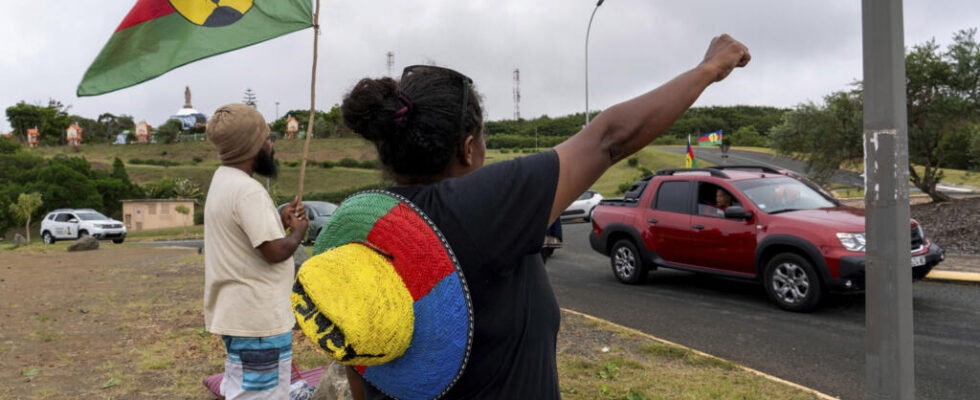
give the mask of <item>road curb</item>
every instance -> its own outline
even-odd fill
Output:
[[[787,385],[814,395],[819,399],[830,400],[839,400],[839,397],[834,397],[810,388],[788,381],[722,358],[663,339],[635,329],[623,326],[607,320],[566,308],[561,308],[561,310],[584,318],[609,324],[624,330],[647,338],[661,343],[679,347],[692,352],[698,355],[728,362],[745,371],[779,383]]]
[[[933,270],[924,278],[926,279],[940,281],[960,282],[975,283],[980,283],[980,273],[963,272],[940,270]]]

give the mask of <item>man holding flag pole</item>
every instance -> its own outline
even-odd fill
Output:
[[[222,164],[215,173],[205,208],[205,325],[210,332],[222,335],[228,355],[219,394],[228,399],[285,399],[289,397],[291,364],[291,330],[295,323],[290,298],[294,274],[292,255],[299,245],[308,223],[301,200],[314,116],[318,35],[319,0],[315,1],[315,11],[310,0],[138,0],[88,69],[77,89],[77,96],[94,96],[126,88],[157,77],[173,69],[192,62],[255,44],[313,26],[314,36],[310,115],[296,199],[278,215],[269,194],[251,177],[252,173],[275,177],[276,171],[268,126],[258,110],[241,104],[229,104],[218,109],[207,125],[207,135],[218,151]],[[285,236],[284,225],[293,232]]]

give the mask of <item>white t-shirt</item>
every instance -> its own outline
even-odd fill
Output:
[[[206,330],[216,334],[252,337],[277,335],[290,331],[296,322],[289,302],[294,275],[293,258],[274,264],[268,263],[257,248],[261,243],[281,239],[286,235],[280,218],[272,200],[261,184],[239,169],[221,165],[213,175],[205,206],[205,233],[204,237],[205,269],[204,312]]]

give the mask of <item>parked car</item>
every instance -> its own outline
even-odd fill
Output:
[[[322,228],[333,214],[338,205],[328,202],[318,201],[302,201],[307,211],[308,223],[307,242],[314,242],[319,235]],[[280,214],[282,210],[288,203],[279,205],[278,210]]]
[[[623,283],[635,284],[644,281],[649,270],[661,267],[761,281],[769,297],[781,308],[792,311],[809,311],[817,308],[827,290],[851,291],[863,290],[865,285],[865,210],[843,205],[818,186],[797,175],[757,166],[735,166],[694,169],[662,170],[635,183],[621,199],[604,200],[597,206],[589,239],[592,249],[609,256],[613,273]],[[912,280],[922,279],[944,258],[944,251],[926,237],[922,225],[910,219],[911,269]]]
[[[560,216],[561,220],[568,220],[581,218],[588,222],[592,220],[592,215],[595,208],[603,198],[603,196],[594,190],[587,190],[574,201]]]
[[[42,221],[40,230],[41,236],[45,244],[51,244],[59,240],[75,240],[88,235],[100,240],[107,239],[112,240],[115,244],[124,242],[127,232],[124,224],[120,221],[112,219],[92,209],[58,209],[47,214]]]

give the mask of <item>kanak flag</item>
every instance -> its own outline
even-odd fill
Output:
[[[311,0],[138,0],[86,72],[77,90],[77,96],[99,95],[135,85],[159,76],[173,69],[198,60],[244,47],[313,26]]]
[[[685,168],[697,168],[697,165],[693,150],[691,143],[690,135],[688,135],[687,142],[687,151],[685,155]]]
[[[717,131],[708,133],[701,135],[698,139],[698,146],[718,145],[722,145],[722,129]]]

